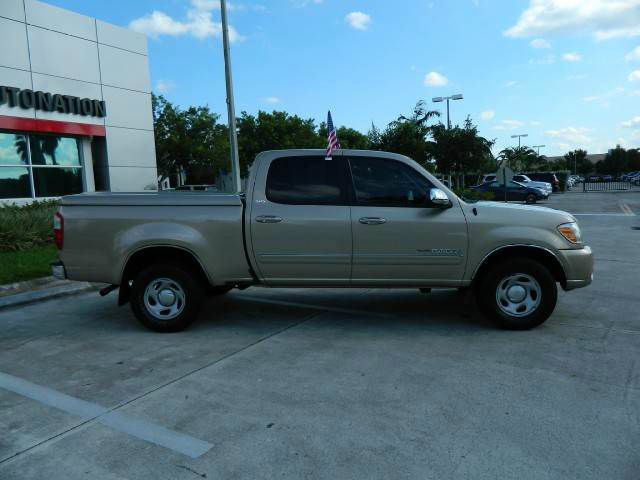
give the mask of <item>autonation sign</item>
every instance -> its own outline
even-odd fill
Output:
[[[84,116],[102,117],[106,117],[106,106],[104,101],[67,95],[57,94],[5,86],[0,86],[0,105],[6,104],[10,107],[19,107],[25,109],[33,109],[51,112],[56,112],[66,114],[76,114]]]

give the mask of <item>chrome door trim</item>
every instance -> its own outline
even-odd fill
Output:
[[[386,223],[388,219],[381,217],[363,217],[359,219],[359,223],[366,225],[381,225]]]
[[[283,218],[275,215],[261,215],[256,217],[256,222],[261,223],[279,223],[283,221]]]

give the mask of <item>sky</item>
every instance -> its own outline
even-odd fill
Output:
[[[229,2],[232,43],[232,60],[237,113],[279,110],[322,121],[330,108],[335,125],[352,127],[366,133],[373,124],[382,128],[401,114],[409,114],[418,100],[425,100],[446,119],[445,105],[431,103],[433,97],[462,93],[465,99],[451,103],[452,124],[461,124],[469,114],[483,136],[496,141],[495,152],[518,143],[511,135],[528,133],[522,144],[541,145],[540,154],[561,155],[573,148],[583,148],[592,153],[603,153],[618,144],[628,148],[640,146],[640,0],[379,0],[238,0]],[[59,6],[145,33],[149,38],[149,57],[153,90],[183,107],[206,104],[226,119],[224,70],[218,0],[45,0]]]

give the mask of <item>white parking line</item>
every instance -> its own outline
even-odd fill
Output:
[[[85,421],[96,421],[113,429],[169,449],[193,458],[199,457],[211,449],[212,445],[207,442],[195,438],[134,417],[129,415],[114,411],[96,404],[72,397],[52,389],[35,384],[14,376],[0,372],[0,388],[4,389],[66,412],[80,417]]]

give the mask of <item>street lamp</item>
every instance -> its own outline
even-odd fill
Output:
[[[435,103],[440,103],[446,100],[447,104],[447,128],[449,129],[451,128],[450,113],[450,100],[460,100],[464,99],[462,94],[457,94],[455,95],[443,97],[435,97],[431,100]]]
[[[517,135],[512,135],[511,138],[518,138],[518,148],[521,148],[521,138],[526,137],[528,137],[528,134],[521,134]]]
[[[535,149],[537,149],[537,155],[540,156],[540,148],[544,148],[547,146],[545,145],[535,145],[530,148]]]
[[[225,73],[228,117],[228,125],[230,145],[231,161],[231,166],[234,189],[236,193],[241,193],[241,188],[240,171],[237,132],[234,101],[232,73],[231,64],[226,0],[220,0],[223,46],[225,66]]]

